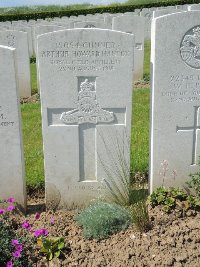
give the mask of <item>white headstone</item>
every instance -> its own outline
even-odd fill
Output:
[[[145,34],[145,40],[150,40],[151,38],[151,23],[152,19],[153,11],[151,11],[146,8],[145,8],[141,11],[140,15],[144,17],[145,17],[145,31],[144,36]]]
[[[111,159],[106,152],[106,145],[113,157],[116,156],[117,138],[125,147],[125,142],[122,136],[126,131],[126,138],[130,138],[131,122],[131,104],[133,57],[134,40],[132,35],[124,33],[100,29],[75,29],[51,33],[39,36],[38,41],[38,57],[39,77],[41,93],[45,166],[46,186],[46,196],[47,206],[69,207],[86,205],[92,199],[98,196],[99,188],[103,193],[105,186],[101,182],[103,178],[107,178],[101,161],[103,161],[110,167]],[[126,149],[125,158],[129,161],[129,150]]]
[[[189,5],[188,7],[188,11],[191,11],[200,10],[200,4],[192,4],[194,5]]]
[[[144,53],[144,26],[145,20],[143,17],[130,15],[124,15],[126,16],[122,16],[114,18],[113,19],[113,30],[126,32],[129,33],[134,34],[135,39],[134,56],[134,81],[138,80],[143,79],[143,73]]]
[[[19,25],[18,25],[14,27],[14,30],[19,31],[27,32],[28,36],[28,42],[29,54],[31,58],[34,55],[33,46],[32,32],[32,28],[27,26]]]
[[[20,206],[24,209],[26,209],[26,196],[25,183],[24,166],[23,149],[21,128],[20,109],[18,95],[17,80],[15,64],[15,49],[3,46],[0,46],[0,82],[1,86],[0,95],[0,146],[1,150],[0,155],[0,199],[7,199],[10,197],[14,197]]]
[[[19,93],[20,97],[27,97],[31,96],[31,85],[30,64],[29,56],[28,43],[28,37],[27,33],[19,31],[9,30],[7,31],[0,31],[0,45],[3,45],[11,47],[16,48],[16,59],[17,73],[19,85]]]
[[[152,48],[151,53],[152,75],[151,124],[150,183],[150,188],[151,192],[157,187],[162,185],[180,187],[189,179],[189,174],[196,172],[199,169],[198,164],[200,153],[200,90],[200,77],[199,73],[200,69],[200,55],[199,51],[200,23],[199,18],[200,12],[195,11],[185,12],[164,16],[153,20],[152,29]]]
[[[168,8],[166,9],[162,9],[155,11],[153,11],[153,15],[152,18],[154,18],[165,15],[176,13],[183,11],[179,9],[174,9],[176,8],[172,9],[173,8],[169,9]]]
[[[43,25],[35,26],[34,29],[34,35],[33,44],[36,56],[37,58],[36,44],[37,46],[37,37],[42,34],[50,32],[57,31],[65,29],[66,28],[56,25],[52,25],[48,24],[50,25]]]

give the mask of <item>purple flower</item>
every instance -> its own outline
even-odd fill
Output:
[[[11,199],[10,197],[7,201],[8,203],[12,203],[15,202],[15,199],[11,197]]]
[[[23,248],[22,244],[17,244],[15,247],[16,251],[20,252],[24,249]]]
[[[5,213],[5,209],[0,209],[0,214],[1,214]]]
[[[12,239],[11,242],[12,245],[14,246],[19,244],[19,241],[16,239]]]
[[[6,267],[12,267],[13,266],[12,261],[8,261]]]
[[[21,226],[23,229],[30,230],[32,226],[31,227],[31,223],[30,225],[26,220],[24,223],[23,222]]]
[[[8,206],[7,209],[7,211],[12,211],[16,208],[13,206]]]
[[[21,255],[20,251],[16,251],[12,253],[12,255],[14,258],[18,258],[22,256]]]
[[[35,237],[46,236],[48,235],[48,230],[43,228],[44,229],[39,229],[35,230],[34,235]]]
[[[41,219],[40,218],[40,213],[36,212],[35,216],[35,220]]]

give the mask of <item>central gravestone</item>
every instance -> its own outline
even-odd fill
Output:
[[[94,29],[76,29],[56,32],[43,35],[38,38],[38,55],[39,79],[41,91],[44,147],[46,184],[46,199],[48,207],[69,207],[86,205],[89,201],[97,197],[99,192],[103,195],[105,186],[101,181],[108,178],[103,165],[110,165],[110,152],[113,156],[117,154],[116,146],[128,144],[126,139],[130,137],[131,123],[131,107],[133,55],[134,40],[132,35],[108,30]],[[129,161],[129,148],[125,154],[125,160]]]

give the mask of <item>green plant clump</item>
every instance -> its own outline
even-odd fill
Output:
[[[54,238],[40,237],[37,242],[40,247],[40,252],[46,255],[47,260],[51,261],[54,257],[59,258],[62,252],[62,248],[63,250],[65,248],[64,239],[63,237]]]
[[[187,194],[182,190],[181,189],[172,187],[168,189],[164,187],[159,187],[149,196],[148,200],[149,204],[153,207],[160,205],[161,205],[163,210],[166,212],[171,212],[173,209],[186,210],[190,208],[195,209],[200,209],[200,198],[196,196],[189,195]]]
[[[200,197],[200,172],[193,174],[190,176],[192,177],[190,181],[186,182],[187,186],[191,189],[194,190],[195,195],[199,197]]]
[[[77,215],[76,219],[79,225],[83,227],[83,233],[85,238],[90,239],[96,239],[98,240],[107,238],[111,235],[125,229],[130,225],[131,221],[131,217],[129,212],[124,208],[114,203],[96,202],[92,204],[78,215]]]

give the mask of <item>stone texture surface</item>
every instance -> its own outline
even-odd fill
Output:
[[[15,49],[3,46],[0,46],[0,82],[1,86],[0,95],[0,146],[1,150],[0,171],[0,200],[7,199],[13,196],[22,208],[26,209],[26,194],[25,190],[24,169],[23,147],[22,140],[21,128],[20,111],[18,95],[16,75],[15,61]]]
[[[31,87],[30,66],[29,57],[28,42],[28,38],[27,33],[19,31],[9,30],[7,31],[0,31],[0,45],[8,46],[11,47],[16,48],[16,61],[17,73],[19,85],[19,93],[20,97],[27,97],[31,96]]]
[[[92,199],[104,193],[106,186],[101,180],[109,178],[103,167],[111,168],[112,161],[117,159],[118,147],[124,151],[124,158],[129,164],[129,147],[127,143],[130,137],[131,121],[131,104],[133,57],[134,35],[101,29],[73,29],[41,35],[38,39],[38,57],[39,79],[41,91],[44,147],[47,205],[51,207],[55,201],[57,207],[63,207],[82,206]],[[114,169],[110,173],[114,175]]]
[[[151,107],[151,142],[150,165],[150,188],[151,192],[156,187],[163,185],[170,186],[183,186],[186,181],[190,179],[189,174],[196,172],[199,168],[198,164],[200,152],[200,135],[199,131],[200,127],[200,93],[199,72],[200,68],[199,47],[199,41],[200,31],[199,18],[200,12],[195,11],[183,12],[157,18],[153,22],[151,61],[152,66],[151,81],[152,86]]]
[[[145,19],[142,17],[134,15],[123,15],[125,16],[120,16],[113,19],[112,29],[118,31],[126,32],[129,33],[134,34],[135,39],[134,54],[134,81],[137,81],[143,78],[143,74],[144,54],[144,27]]]

